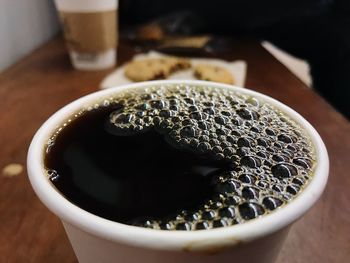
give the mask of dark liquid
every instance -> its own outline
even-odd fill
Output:
[[[69,200],[85,210],[111,220],[126,223],[138,218],[145,217],[157,218],[167,216],[182,209],[191,209],[199,206],[205,199],[210,197],[213,191],[209,174],[225,166],[223,163],[212,161],[195,154],[177,149],[164,140],[164,136],[152,130],[144,133],[125,136],[116,136],[106,131],[106,123],[113,108],[108,107],[87,113],[73,121],[68,127],[57,139],[46,158],[45,162],[47,167],[54,167],[61,178],[53,183]]]
[[[157,229],[176,230],[197,230],[228,226],[244,222],[267,214],[292,200],[306,185],[312,173],[315,161],[311,143],[300,128],[286,115],[272,106],[227,90],[217,90],[206,87],[179,87],[171,85],[166,88],[154,87],[153,91],[144,90],[140,93],[126,92],[114,98],[106,105],[100,102],[98,107],[78,115],[59,132],[51,138],[45,159],[45,165],[52,183],[70,201],[85,210],[102,217],[119,222]]]

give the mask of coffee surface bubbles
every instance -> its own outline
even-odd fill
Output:
[[[131,89],[115,93],[113,96],[82,110],[70,118],[49,140],[46,151],[45,162],[49,178],[59,191],[69,200],[83,209],[102,217],[119,222],[148,228],[170,230],[199,230],[230,226],[248,221],[268,214],[292,201],[304,188],[312,177],[316,163],[314,149],[304,130],[285,113],[265,102],[233,90],[200,85],[180,85],[170,84],[149,86],[142,89]]]

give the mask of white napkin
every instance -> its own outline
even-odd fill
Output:
[[[245,82],[247,66],[246,62],[242,60],[238,60],[230,62],[218,59],[198,58],[190,58],[193,67],[197,64],[206,64],[223,67],[230,72],[233,76],[235,80],[234,85],[242,87],[244,86]],[[124,84],[134,83],[124,75],[124,69],[125,65],[123,65],[104,78],[99,87],[102,89],[110,88]],[[170,75],[168,79],[183,80],[187,79],[189,80],[193,80],[197,79],[193,75],[193,69],[189,68],[191,69],[181,70],[176,72]],[[151,51],[143,54],[134,55],[133,60],[149,58],[159,58],[167,56],[155,51]]]

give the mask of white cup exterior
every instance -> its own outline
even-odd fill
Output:
[[[206,263],[217,262],[274,262],[291,225],[304,214],[318,200],[324,189],[327,181],[329,170],[329,163],[327,151],[323,142],[316,130],[299,114],[285,105],[263,94],[246,89],[229,85],[202,81],[177,80],[173,81],[155,81],[126,85],[93,93],[68,104],[49,118],[36,133],[30,146],[27,159],[28,175],[33,188],[40,199],[47,207],[61,219],[79,262],[83,263],[94,262],[131,262],[170,262]],[[156,230],[126,225],[108,220],[92,214],[78,207],[67,200],[56,190],[47,177],[44,167],[43,158],[47,141],[50,137],[68,118],[81,109],[92,105],[97,102],[109,97],[114,93],[125,89],[169,84],[201,85],[231,89],[257,98],[273,105],[287,114],[307,131],[315,147],[317,163],[313,178],[302,192],[290,203],[265,216],[251,220],[245,223],[218,229],[198,231],[170,231]]]
[[[103,11],[114,10],[118,8],[119,4],[119,0],[97,0],[99,1],[93,0],[55,0],[55,3],[56,7],[59,11],[74,12],[99,12]]]
[[[71,50],[69,50],[69,54],[72,64],[73,65],[75,69],[87,71],[102,70],[110,68],[115,66],[117,58],[117,53],[115,48],[105,51],[93,54],[92,55],[94,58],[92,63],[90,60],[86,61],[85,59],[81,59],[82,55],[84,57],[85,55],[90,56],[92,54],[84,54]]]

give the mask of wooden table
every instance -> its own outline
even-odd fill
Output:
[[[244,59],[248,62],[247,87],[274,97],[298,111],[317,129],[324,140],[329,152],[331,166],[328,186],[320,201],[300,220],[294,225],[279,257],[278,262],[296,263],[301,262],[350,262],[350,124],[323,99],[307,87],[257,43],[246,41],[231,41],[232,51],[218,54],[219,57],[229,60],[236,59]],[[25,166],[27,150],[32,137],[41,124],[53,113],[67,103],[81,96],[97,90],[100,82],[109,71],[93,72],[84,72],[72,70],[63,42],[60,38],[55,38],[0,75],[0,169],[10,163],[18,163]],[[74,254],[59,220],[44,207],[34,194],[25,171],[11,178],[0,175],[0,262],[77,262]],[[125,62],[135,51],[126,45],[121,45],[119,52],[119,62]]]

